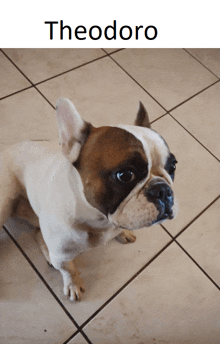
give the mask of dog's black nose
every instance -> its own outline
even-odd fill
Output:
[[[153,182],[155,183],[150,183],[149,188],[146,190],[145,195],[148,201],[154,203],[154,204],[159,212],[157,219],[155,222],[167,219],[169,218],[169,219],[173,218],[173,212],[172,208],[174,204],[173,192],[169,185],[167,183],[163,182]]]
[[[159,199],[163,202],[165,202],[166,198],[172,196],[172,192],[169,186],[165,183],[157,183],[150,188],[147,193],[148,197],[152,198],[153,199]]]
[[[156,203],[158,203],[158,202],[163,204],[167,206],[166,207],[167,212],[171,211],[171,207],[173,204],[173,193],[169,185],[165,183],[157,183],[153,185],[147,190],[147,197],[148,201]]]

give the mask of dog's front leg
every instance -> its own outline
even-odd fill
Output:
[[[81,299],[82,294],[85,290],[84,284],[82,280],[79,275],[81,275],[80,274],[76,268],[74,262],[72,261],[62,261],[59,256],[50,255],[50,259],[53,266],[61,272],[63,279],[64,287],[63,291],[65,296],[69,297],[71,301],[76,301]]]

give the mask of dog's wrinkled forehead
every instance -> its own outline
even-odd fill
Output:
[[[149,163],[149,167],[150,169],[152,165],[164,166],[166,162],[167,158],[169,154],[169,149],[166,142],[165,141],[157,132],[151,129],[147,128],[134,126],[124,125],[120,125],[119,127],[129,132],[139,140],[142,144]]]
[[[123,128],[105,126],[107,127],[92,128],[88,138],[82,149],[79,159],[76,163],[76,166],[80,166],[84,165],[82,169],[93,174],[98,173],[116,170],[126,164],[128,165],[134,163],[139,164],[143,163],[148,164],[147,157],[145,150],[141,141],[131,133]]]

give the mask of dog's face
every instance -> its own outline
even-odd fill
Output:
[[[155,224],[174,217],[176,210],[175,201],[172,188],[174,177],[176,160],[162,137],[150,128],[147,112],[141,103],[134,126],[100,127],[96,128],[82,120],[71,103],[65,99],[59,99],[57,105],[58,125],[63,152],[79,172],[83,183],[85,197],[90,204],[108,217],[109,221],[122,228],[135,229]]]

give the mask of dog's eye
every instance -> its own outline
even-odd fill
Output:
[[[176,168],[175,164],[173,164],[171,166],[170,165],[169,174],[173,174],[175,172]]]
[[[174,175],[175,173],[177,160],[175,159],[171,164],[168,172],[169,172],[170,175],[172,180],[174,180]]]
[[[136,178],[134,173],[131,171],[124,171],[122,172],[118,172],[116,175],[116,176],[119,181],[124,183],[128,183],[132,181]]]

